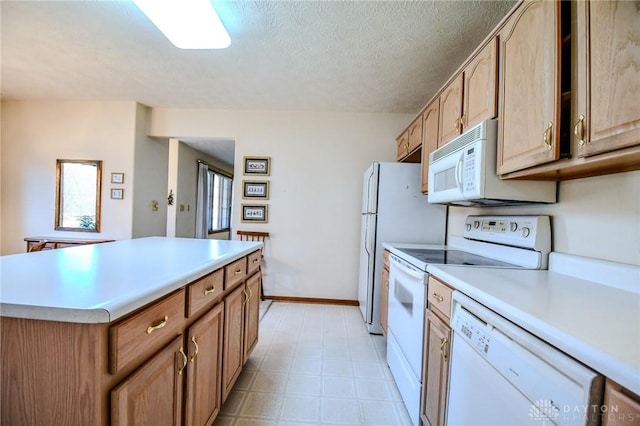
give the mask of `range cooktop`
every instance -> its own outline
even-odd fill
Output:
[[[416,259],[427,264],[438,264],[461,265],[492,267],[498,267],[515,268],[519,266],[489,258],[458,250],[436,249],[408,248],[402,248],[398,250]]]

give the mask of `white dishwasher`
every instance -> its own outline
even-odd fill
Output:
[[[599,423],[602,398],[603,377],[572,358],[456,290],[453,294],[453,311],[451,326],[453,331],[446,424],[451,426],[488,425],[590,425]]]

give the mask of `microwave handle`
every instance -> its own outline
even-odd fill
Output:
[[[456,183],[458,188],[461,193],[463,192],[463,179],[462,175],[463,173],[463,169],[464,153],[462,153],[459,158],[456,165],[455,171],[455,175]]]

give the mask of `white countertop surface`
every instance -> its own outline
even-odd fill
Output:
[[[524,270],[481,268],[462,266],[430,265],[427,271],[475,300],[484,305],[607,377],[619,383],[634,392],[640,395],[640,273],[635,291],[629,291],[546,270]]]
[[[113,321],[142,306],[228,263],[260,248],[263,243],[236,241],[156,237],[149,237],[108,243],[4,256],[0,256],[0,316],[85,323],[104,323]]]

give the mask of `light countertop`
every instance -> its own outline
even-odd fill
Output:
[[[263,243],[236,241],[156,237],[149,237],[108,243],[5,256],[0,256],[0,316],[84,323],[104,323],[113,321],[154,300],[175,290],[200,277],[260,248]]]
[[[634,392],[640,395],[640,291],[631,291],[612,287],[556,272],[544,270],[526,270],[478,268],[459,266],[429,265],[428,272],[475,300],[602,374],[619,383]],[[636,284],[640,289],[640,273]]]

